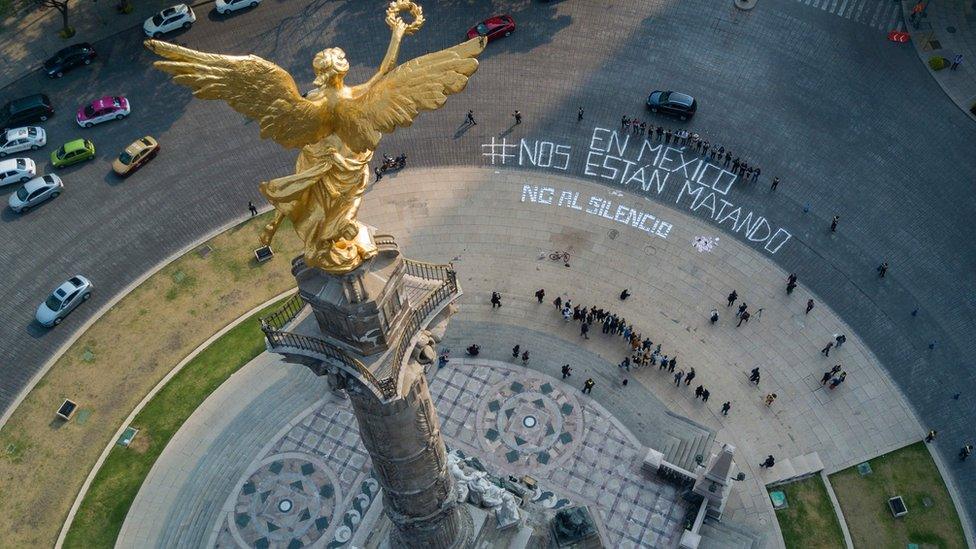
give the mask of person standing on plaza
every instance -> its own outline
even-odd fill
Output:
[[[628,289],[625,289],[620,293],[619,298],[621,300],[625,300],[630,297],[631,294],[630,294]]]
[[[629,121],[626,115],[623,115],[621,119],[621,129],[625,131],[629,123]]]
[[[493,309],[497,307],[499,308],[503,305],[501,303],[500,294],[498,293],[493,291],[491,297],[491,304]]]
[[[754,383],[758,386],[760,379],[760,371],[759,367],[755,367],[751,372],[749,379],[749,381]]]
[[[773,191],[777,188],[780,181],[780,177],[775,177],[772,182],[771,184],[770,191]]]
[[[521,358],[523,366],[526,366],[529,360],[529,351],[525,350],[522,354]]]
[[[569,306],[568,301],[567,303],[564,307],[562,313],[564,320],[564,321],[568,322],[571,320],[573,313],[573,309]]]
[[[757,167],[754,171],[753,173],[752,180],[753,183],[756,183],[761,173],[761,169]]]
[[[710,393],[707,389],[703,389],[702,394],[702,400],[703,402],[707,402],[710,395]]]
[[[564,379],[572,375],[571,374],[572,369],[569,364],[566,364],[561,367],[562,379]]]
[[[695,391],[695,396],[696,400],[702,396],[704,392],[704,388],[703,385],[698,385]]]
[[[718,310],[713,308],[710,313],[710,317],[709,317],[711,324],[714,324],[718,321],[719,317]]]
[[[805,314],[807,314],[814,308],[815,304],[813,299],[811,298],[812,299],[808,299],[807,306],[806,304]]]
[[[742,311],[741,315],[739,317],[739,321],[736,327],[740,327],[741,326],[743,322],[748,322],[748,321],[751,316],[751,314],[747,311]]]
[[[772,455],[768,455],[766,459],[760,464],[760,468],[769,468],[773,467],[775,463],[775,459]]]
[[[583,393],[587,394],[591,393],[592,389],[595,385],[595,381],[591,378],[588,378],[585,382],[582,391]]]
[[[696,377],[696,373],[694,367],[692,367],[686,375],[685,378],[685,384],[686,386],[690,386],[691,381]]]
[[[731,307],[734,303],[738,297],[737,293],[734,289],[727,297],[728,303],[727,302],[727,307]]]
[[[954,70],[953,71],[957,69],[961,63],[963,59],[963,55],[961,54],[957,54],[952,58],[952,63],[950,67],[950,70]]]
[[[831,380],[829,388],[830,390],[834,390],[838,386],[845,381],[847,376],[846,372],[841,371],[839,376],[836,377]]]
[[[727,416],[731,408],[731,404],[730,401],[726,401],[722,406],[721,410],[722,414],[722,415]]]
[[[581,325],[581,336],[585,339],[589,339],[588,332],[590,328],[589,324],[588,323],[584,321]]]
[[[827,357],[829,357],[829,355],[830,349],[834,347],[834,343],[835,342],[831,341],[821,350],[821,354],[822,354]]]
[[[832,371],[826,371],[823,375],[821,379],[821,385],[824,386],[828,383],[832,376]]]
[[[515,125],[517,125],[521,124],[522,120],[522,115],[519,110],[515,110],[512,115],[514,117],[515,121]]]
[[[467,113],[466,118],[466,124],[471,125],[477,125],[473,115],[473,110],[469,110]]]
[[[738,313],[737,311],[736,316],[737,318],[741,316],[746,310],[748,306],[745,302],[742,302],[738,308]]]
[[[668,365],[668,369],[669,373],[673,373],[675,371],[676,363],[676,359],[677,358],[673,357],[669,360]]]
[[[832,232],[836,232],[836,230],[840,217],[839,215],[834,215],[831,222],[830,227],[830,231]]]
[[[884,278],[888,269],[888,262],[886,261],[880,264],[877,269],[880,278]]]
[[[838,350],[846,341],[846,337],[843,333],[839,335],[835,335],[835,342],[836,342],[835,346]]]
[[[768,393],[764,399],[764,403],[766,407],[770,407],[772,403],[776,400],[777,396],[775,393]]]
[[[924,440],[925,440],[926,443],[930,443],[936,438],[937,432],[936,430],[932,429],[927,434]]]
[[[973,450],[973,444],[965,444],[960,451],[959,455],[960,461],[964,461],[972,454]]]
[[[520,351],[520,345],[516,344],[513,348],[512,351],[512,355],[513,359],[517,359],[519,357]]]
[[[248,204],[248,208],[252,217],[258,214],[258,210],[256,207],[253,203],[253,202],[249,201]]]
[[[561,311],[562,307],[562,300],[560,296],[557,296],[552,302],[556,309],[560,311]]]
[[[582,121],[583,120],[584,110],[582,106],[579,106],[578,109],[577,119],[578,121]]]
[[[542,304],[545,296],[545,291],[544,289],[540,289],[535,292],[535,296],[537,299],[539,304]]]
[[[674,382],[676,386],[676,387],[680,387],[680,384],[682,380],[684,373],[682,370],[678,370],[674,375]]]

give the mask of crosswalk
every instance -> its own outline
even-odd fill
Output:
[[[882,31],[901,30],[905,29],[900,2],[895,0],[795,0],[796,2],[863,24],[876,28]]]

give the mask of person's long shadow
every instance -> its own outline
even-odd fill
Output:
[[[498,137],[506,137],[514,131],[514,128],[519,124],[517,124],[513,122],[508,128],[499,133]]]
[[[454,134],[453,139],[457,139],[461,137],[471,128],[475,125],[467,121],[465,121],[458,127]]]

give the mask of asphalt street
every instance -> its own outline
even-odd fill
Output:
[[[401,61],[457,43],[472,23],[497,12],[512,13],[519,27],[512,36],[490,44],[467,90],[439,111],[422,115],[412,127],[382,141],[378,153],[407,153],[411,166],[490,165],[506,169],[540,170],[510,148],[511,157],[485,156],[484,144],[549,142],[567,152],[565,174],[592,179],[691,212],[678,183],[652,193],[586,166],[596,127],[618,129],[621,114],[698,132],[763,169],[758,184],[735,184],[724,198],[792,235],[770,258],[791,272],[852,326],[873,349],[926,424],[941,432],[936,442],[956,481],[972,518],[976,513],[976,469],[954,458],[962,443],[973,440],[974,337],[974,193],[976,129],[933,81],[910,46],[887,42],[882,29],[792,0],[763,0],[749,13],[718,0],[588,1],[443,1],[423,3],[428,24],[403,45]],[[206,233],[247,213],[247,201],[261,202],[257,182],[289,172],[295,153],[258,139],[257,127],[221,104],[196,100],[153,68],[138,26],[96,45],[101,60],[54,83],[35,73],[3,89],[0,100],[44,90],[60,111],[46,124],[50,145],[31,156],[48,171],[46,156],[62,142],[80,136],[92,138],[98,150],[96,161],[59,171],[67,186],[62,196],[20,217],[5,209],[0,217],[0,271],[5,289],[0,314],[0,407],[7,407],[52,354],[103,303],[152,266]],[[266,1],[254,10],[223,18],[200,6],[195,27],[167,38],[201,50],[239,54],[253,52],[290,70],[302,89],[311,88],[311,59],[318,50],[339,44],[353,63],[347,82],[356,83],[369,78],[388,44],[382,1]],[[34,308],[56,285],[77,272],[91,277],[97,295],[55,330],[44,330],[32,322]],[[87,99],[125,93],[135,109],[128,119],[82,130],[71,113]],[[124,182],[110,175],[110,162],[125,144],[148,133],[163,144],[159,158]],[[642,109],[648,91],[659,88],[683,90],[699,98],[699,113],[689,124],[653,115]],[[715,221],[715,234],[750,242],[745,234]],[[474,109],[478,126],[460,128],[466,110]],[[883,280],[874,269],[882,260],[892,266]],[[512,127],[511,111],[523,112],[523,124]],[[715,212],[699,207],[691,213],[711,219]],[[837,232],[828,231],[832,215],[841,216]],[[783,179],[775,193],[768,190],[772,176]],[[748,287],[736,290],[748,300]],[[379,184],[396,185],[394,176]]]

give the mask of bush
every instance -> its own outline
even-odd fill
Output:
[[[930,67],[935,71],[939,71],[945,68],[949,65],[949,61],[945,58],[940,56],[934,56],[929,59],[928,63]]]
[[[72,38],[75,34],[75,29],[72,27],[67,27],[59,31],[59,36],[64,39]]]

